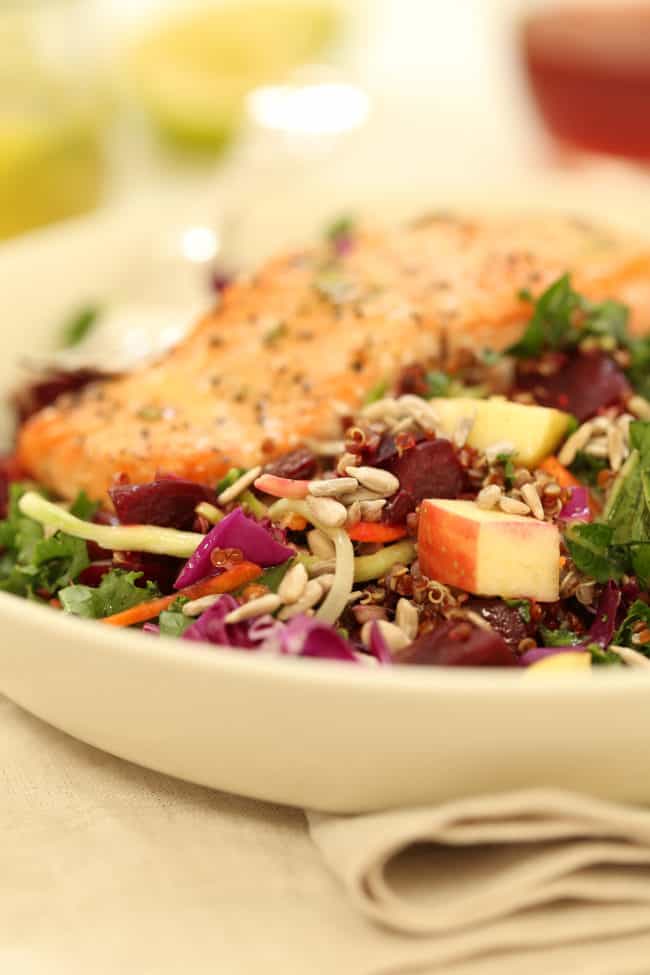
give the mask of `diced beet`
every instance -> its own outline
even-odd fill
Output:
[[[90,368],[82,368],[75,370],[52,370],[42,374],[33,382],[16,391],[11,399],[19,422],[23,423],[38,411],[54,402],[63,393],[77,392],[93,381],[109,378],[111,374],[106,373]]]
[[[304,446],[279,457],[265,468],[265,472],[280,477],[295,479],[310,479],[316,471],[317,462],[316,455]]]
[[[422,440],[384,465],[389,470],[396,475],[400,482],[400,488],[411,496],[416,504],[426,498],[436,498],[455,499],[462,492],[464,484],[464,472],[451,442],[446,439]]]
[[[534,636],[535,626],[533,622],[527,623],[516,606],[509,606],[502,599],[496,598],[492,599],[473,599],[464,604],[464,608],[474,611],[484,618],[504,640],[512,650],[517,650],[520,642],[526,638]]]
[[[416,508],[416,502],[412,495],[406,491],[400,489],[393,497],[389,499],[383,511],[383,521],[389,524],[404,524],[408,515]]]
[[[77,580],[78,583],[86,586],[95,587],[99,586],[104,575],[116,567],[111,559],[91,562],[80,574]]]
[[[413,364],[404,368],[398,378],[397,383],[397,395],[412,394],[427,398],[429,394],[429,386],[427,382],[427,369],[421,364]]]
[[[545,406],[555,407],[572,413],[581,422],[596,414],[599,409],[616,404],[631,394],[631,388],[622,370],[609,356],[599,350],[573,356],[556,372],[547,377],[537,373],[520,373],[517,381],[519,389],[532,392],[537,402]]]
[[[99,585],[103,576],[108,572],[117,569],[127,572],[141,572],[142,576],[135,584],[143,588],[148,580],[155,582],[163,593],[171,593],[173,589],[173,582],[178,574],[180,561],[172,557],[152,555],[146,553],[130,552],[120,553],[120,561],[117,562],[110,558],[93,561],[82,571],[77,582],[94,587]]]
[[[519,665],[517,657],[503,639],[493,631],[482,629],[464,621],[448,621],[421,636],[399,653],[398,662],[412,665],[462,667],[511,667]]]
[[[158,478],[151,482],[143,484],[118,484],[108,490],[121,524],[148,524],[182,529],[191,526],[194,519],[195,509],[199,503],[206,501],[214,504],[216,500],[215,491],[205,486],[189,480],[170,476]]]

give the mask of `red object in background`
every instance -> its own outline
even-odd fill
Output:
[[[522,25],[522,42],[529,79],[541,113],[550,131],[560,140],[583,149],[638,159],[650,159],[650,3],[638,4],[617,3],[613,0],[607,6],[554,6],[528,17]]]

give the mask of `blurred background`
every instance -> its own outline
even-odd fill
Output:
[[[466,185],[534,170],[616,168],[622,179],[643,179],[650,150],[650,3],[631,0],[305,0],[0,0],[0,240],[39,226],[167,188],[171,192],[193,185],[220,187],[240,199],[247,187],[267,186],[269,193],[319,172],[342,181],[350,171],[390,173],[394,181],[450,180]]]

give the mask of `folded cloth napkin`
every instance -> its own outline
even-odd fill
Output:
[[[329,867],[342,883],[355,906],[369,919],[402,934],[417,936],[405,944],[401,967],[392,962],[376,973],[445,972],[472,975],[517,973],[555,975],[579,970],[582,975],[650,974],[650,812],[567,792],[541,789],[463,799],[442,805],[354,816],[308,815],[311,837]]]

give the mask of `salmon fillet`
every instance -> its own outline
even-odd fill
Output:
[[[408,364],[434,362],[443,332],[452,343],[503,348],[518,335],[530,309],[516,297],[522,287],[538,293],[562,272],[572,271],[574,285],[592,298],[617,297],[631,304],[635,328],[650,326],[650,253],[637,242],[568,218],[474,220],[438,214],[427,216],[395,231],[357,229],[349,253],[337,256],[328,242],[272,260],[256,275],[231,285],[218,308],[204,317],[190,335],[165,358],[121,378],[93,384],[75,396],[66,395],[30,419],[18,433],[18,460],[37,480],[64,498],[73,498],[81,488],[94,498],[103,498],[118,471],[136,482],[151,480],[158,472],[175,473],[212,486],[233,465],[247,467],[272,458],[310,437],[340,437],[335,403],[357,407],[367,391]]]

